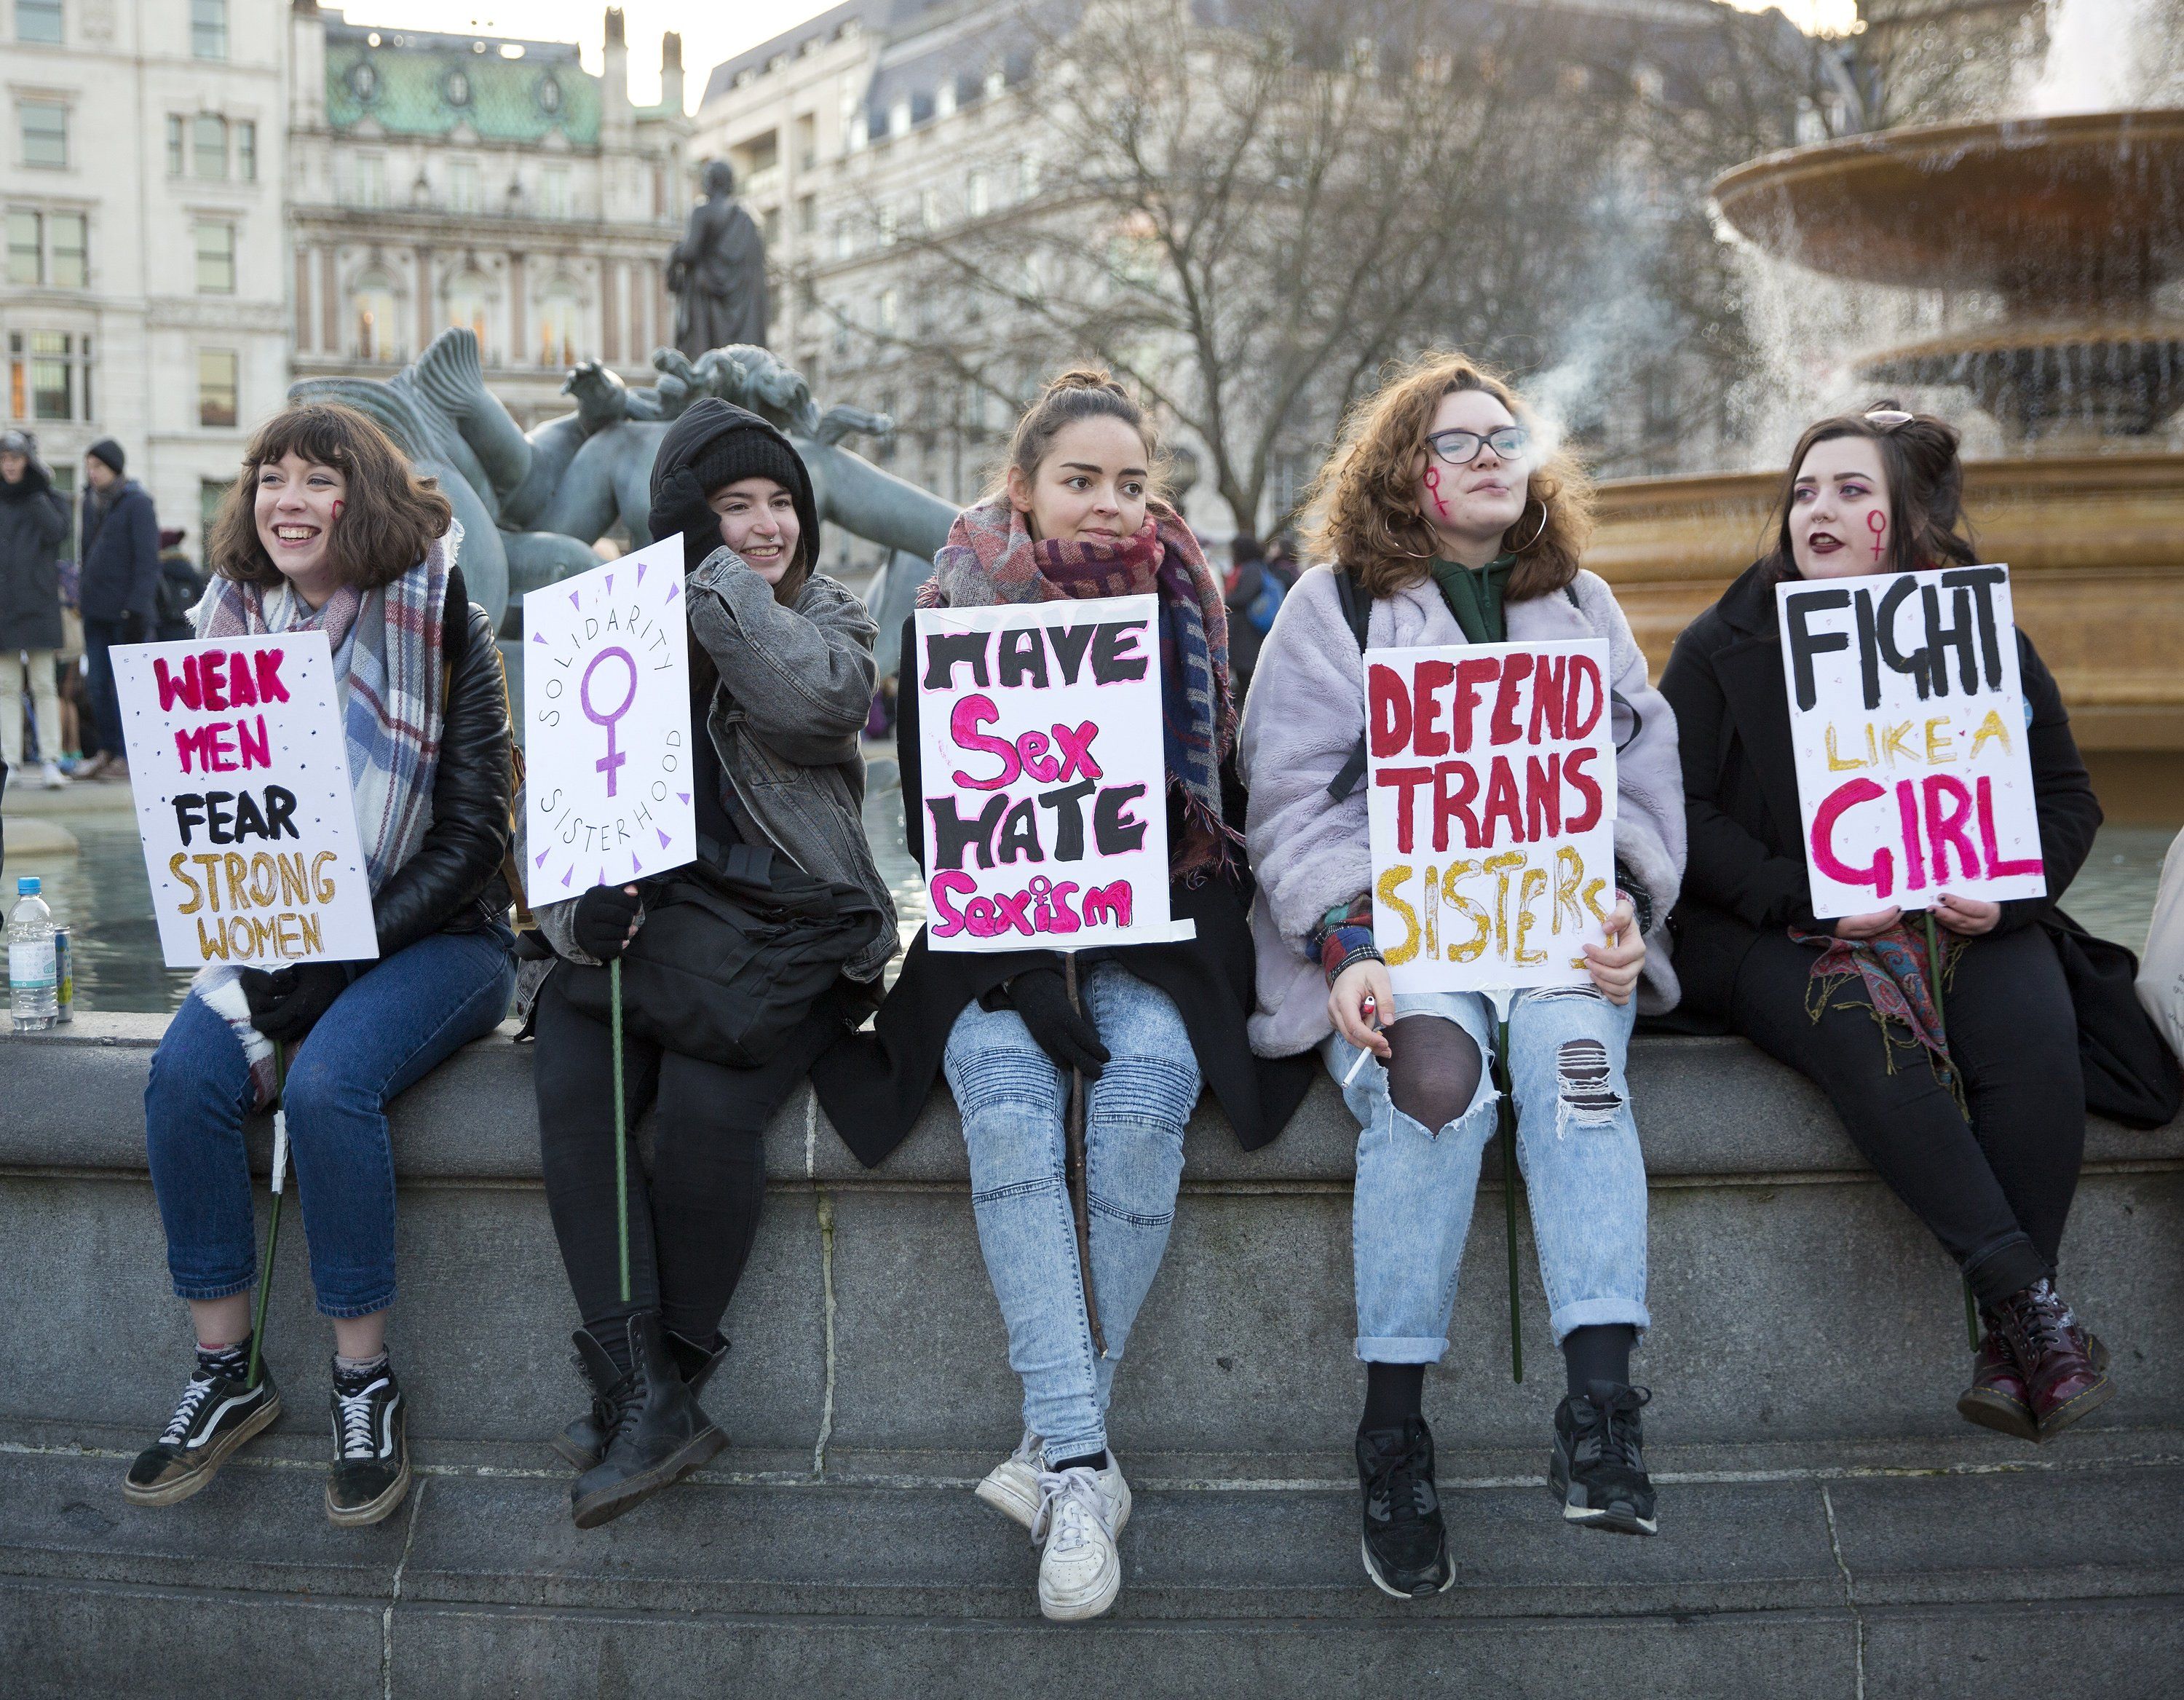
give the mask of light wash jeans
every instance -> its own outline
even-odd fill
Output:
[[[1096,963],[1080,979],[1080,1000],[1112,1058],[1088,1090],[1086,1148],[1091,1262],[1106,1353],[1095,1358],[1088,1326],[1074,1225],[1065,1178],[1065,1126],[1071,1080],[1039,1047],[1017,1012],[967,1006],[953,1026],[943,1062],[968,1145],[974,1214],[988,1271],[1009,1333],[1009,1361],[1023,1384],[1023,1424],[1044,1440],[1050,1460],[1088,1456],[1106,1448],[1105,1415],[1117,1362],[1162,1258],[1172,1226],[1183,1162],[1183,1130],[1201,1092],[1199,1068],[1180,1014],[1167,995],[1111,961]]]
[[[1518,993],[1510,1018],[1511,1079],[1518,1112],[1516,1145],[1556,1341],[1580,1326],[1623,1324],[1646,1329],[1646,1200],[1644,1164],[1624,1072],[1635,1006],[1616,1006],[1588,986]],[[1492,1073],[1493,1006],[1478,993],[1397,995],[1393,1017],[1429,1013],[1454,1021],[1477,1042],[1489,1066],[1469,1107],[1442,1129],[1430,1130],[1390,1103],[1385,1067],[1369,1060],[1344,1095],[1360,1126],[1353,1211],[1353,1263],[1358,1323],[1356,1356],[1370,1363],[1434,1363],[1442,1357],[1485,1147],[1498,1129]],[[1362,1053],[1336,1033],[1323,1043],[1323,1056],[1339,1084]]]

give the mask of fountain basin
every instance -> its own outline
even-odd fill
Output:
[[[2093,306],[2145,300],[2161,283],[2184,273],[2184,109],[2157,109],[1906,126],[1776,153],[1731,170],[1713,185],[1713,198],[1736,228],[1772,254],[1838,276],[1909,287],[1991,288],[2020,303]]]
[[[2173,826],[2184,823],[2184,454],[2142,453],[1967,462],[1965,503],[1982,559],[2011,565],[2015,614],[2057,678],[2110,821]],[[1600,487],[1597,525],[1585,561],[1613,583],[1658,677],[1680,632],[1768,547],[1767,526],[1781,474],[1765,472],[1611,481]]]

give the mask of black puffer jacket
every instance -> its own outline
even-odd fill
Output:
[[[381,960],[439,931],[476,932],[504,916],[511,898],[500,873],[510,843],[510,719],[502,660],[488,615],[469,599],[459,569],[449,574],[443,633],[448,685],[442,741],[432,792],[432,821],[418,850],[391,876],[373,900]]]
[[[28,457],[25,477],[12,486],[0,481],[0,653],[59,649],[64,637],[56,551],[68,531],[69,514],[64,499],[53,491],[47,469],[34,457]]]

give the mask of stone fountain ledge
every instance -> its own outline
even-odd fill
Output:
[[[2184,1644],[2184,1123],[2145,1134],[2095,1123],[2068,1249],[2069,1289],[2115,1351],[2119,1397],[2066,1441],[2037,1450],[1966,1427],[1951,1410],[1965,1360],[1959,1288],[1943,1257],[1862,1163],[1811,1087],[1736,1040],[1641,1037],[1630,1070],[1652,1179],[1649,1460],[1663,1489],[1663,1538],[1613,1542],[1563,1528],[1539,1482],[1558,1367],[1524,1235],[1525,1385],[1511,1383],[1499,1184],[1481,1191],[1446,1366],[1429,1385],[1460,1582],[1427,1607],[1400,1611],[1358,1576],[1348,1441],[1362,1379],[1349,1354],[1351,1123],[1324,1082],[1273,1146],[1242,1154],[1209,1106],[1192,1122],[1176,1234],[1119,1380],[1112,1433],[1139,1492],[1117,1615],[1086,1632],[1031,1616],[1034,1557],[1020,1531],[978,1507],[965,1490],[1016,1437],[1017,1394],[971,1222],[962,1141],[944,1094],[888,1164],[862,1170],[801,1094],[767,1134],[772,1199],[727,1327],[736,1347],[708,1402],[733,1443],[698,1480],[592,1536],[567,1525],[565,1474],[541,1442],[581,1402],[565,1344],[573,1320],[538,1179],[529,1058],[499,1034],[471,1047],[393,1106],[403,1290],[395,1320],[420,1483],[398,1518],[364,1533],[332,1530],[320,1513],[326,1330],[309,1313],[301,1234],[285,1231],[266,1347],[288,1406],[279,1428],[184,1508],[131,1511],[114,1484],[164,1412],[186,1350],[143,1162],[141,1092],[162,1017],[85,1015],[69,1028],[0,1044],[0,1619],[13,1695],[162,1692],[178,1664],[281,1672],[273,1692],[593,1696],[625,1692],[641,1668],[649,1694],[767,1693],[791,1681],[912,1697],[1017,1694],[1028,1681],[1128,1684],[1134,1695],[1381,1696],[1404,1681],[1622,1699],[1635,1660],[1658,1693],[1774,1694],[1862,1696],[2047,1696],[2078,1669],[2173,1670]]]

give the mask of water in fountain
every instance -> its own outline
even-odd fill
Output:
[[[2175,56],[2157,50],[2165,35],[2163,0],[2049,0],[2045,54],[2036,67],[2028,65],[2018,110],[2034,115],[2097,112],[2170,103],[2162,98],[2163,70],[2175,68]]]

